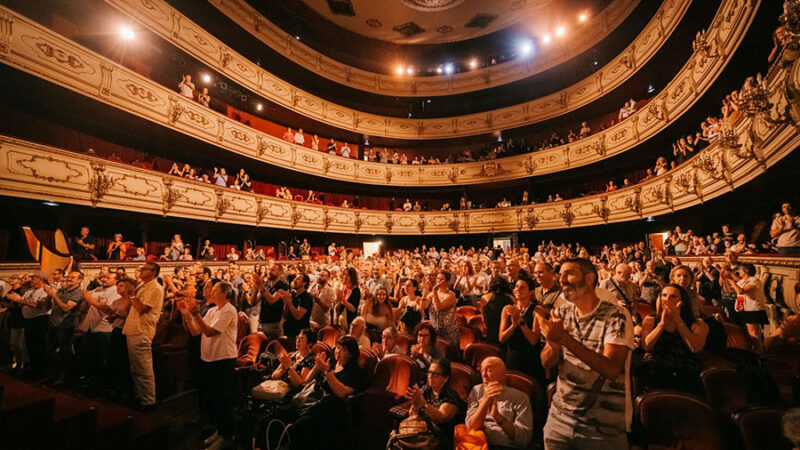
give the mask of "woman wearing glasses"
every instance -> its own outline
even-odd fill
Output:
[[[427,386],[420,388],[416,385],[409,388],[407,395],[410,399],[409,404],[409,416],[419,416],[428,419],[439,428],[440,435],[440,449],[453,449],[452,438],[455,426],[464,420],[465,404],[458,394],[450,385],[451,363],[446,359],[437,359],[432,362],[427,372]]]

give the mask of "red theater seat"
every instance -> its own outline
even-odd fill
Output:
[[[362,369],[365,377],[365,385],[370,383],[375,371],[375,368],[378,362],[378,357],[369,350],[360,347],[359,365]]]
[[[492,344],[480,342],[476,342],[467,346],[464,352],[464,362],[474,368],[475,370],[480,371],[480,367],[481,363],[485,358],[494,356],[498,358],[501,354],[501,348]]]
[[[506,385],[519,390],[526,394],[529,398],[533,412],[534,424],[534,435],[538,441],[541,437],[539,434],[543,428],[547,417],[547,395],[543,386],[536,380],[525,374],[513,371],[508,371],[507,376]]]
[[[254,366],[258,361],[259,356],[262,352],[267,338],[262,332],[248,334],[241,342],[240,341],[237,362],[237,367],[242,368],[248,368]]]
[[[313,345],[312,349],[312,353],[316,354],[323,353],[327,356],[327,360],[331,360],[333,356],[333,349],[324,342],[318,342]]]
[[[701,376],[707,402],[715,409],[729,412],[740,410],[747,406],[747,400],[744,387],[741,382],[739,375],[736,369],[727,367],[715,367],[703,371]]]
[[[475,315],[479,315],[480,313],[479,309],[473,306],[468,305],[464,305],[457,308],[457,313],[464,317],[467,321],[471,317]]]
[[[791,450],[794,446],[783,436],[782,423],[782,418],[785,411],[781,409],[773,408],[753,408],[733,415],[733,419],[739,431],[744,450]]]
[[[398,333],[396,341],[396,345],[403,349],[404,353],[408,354],[411,347],[415,342],[415,339],[410,335],[406,333]]]
[[[477,342],[480,338],[480,333],[473,328],[468,326],[460,326],[459,329],[459,347],[462,352],[471,344]]]
[[[637,397],[635,410],[642,433],[643,444],[668,448],[687,448],[709,450],[722,450],[722,445],[720,437],[717,431],[717,424],[715,414],[710,406],[697,397],[673,391],[655,390]]]
[[[334,348],[338,341],[340,334],[340,329],[330,326],[325,327],[321,328],[318,332],[317,338],[318,342],[322,342]]]
[[[742,327],[729,323],[723,323],[727,336],[727,347],[745,350],[751,350],[750,338],[746,330]]]
[[[469,365],[453,362],[451,365],[450,385],[461,397],[465,401],[474,386],[481,383],[481,377],[479,373]]]
[[[484,338],[487,332],[483,318],[481,314],[472,316],[468,320],[468,325],[479,331]]]

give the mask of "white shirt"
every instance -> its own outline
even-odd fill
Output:
[[[744,299],[744,311],[757,311],[766,309],[766,298],[761,280],[754,276],[746,278],[743,278],[738,281],[737,285],[744,290],[750,292],[743,293]]]
[[[793,247],[800,246],[800,216],[796,216],[793,221],[785,220],[784,216],[779,216],[773,222],[771,228],[773,230],[785,230],[777,238],[777,247]]]
[[[108,316],[102,313],[99,309],[94,306],[90,306],[85,318],[79,327],[83,332],[89,331],[97,333],[109,333],[113,331],[113,327],[112,323],[108,321]],[[115,286],[105,287],[101,286],[93,290],[91,294],[97,302],[109,306],[120,297]]]
[[[206,324],[220,333],[211,337],[202,334],[201,343],[201,359],[206,362],[212,362],[227,359],[235,359],[238,355],[236,344],[237,331],[238,325],[238,317],[236,309],[231,303],[228,303],[221,308],[215,306],[209,309],[203,319]]]
[[[294,135],[294,140],[295,144],[299,145],[303,145],[305,141],[304,139],[304,135],[298,132]]]
[[[349,146],[345,145],[340,149],[341,153],[341,156],[344,157],[349,158],[350,156],[351,150]]]

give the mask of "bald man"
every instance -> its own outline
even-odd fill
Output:
[[[600,283],[600,288],[604,289],[612,293],[622,305],[631,306],[639,296],[639,290],[637,285],[631,281],[632,268],[627,264],[621,263],[616,266],[614,275]]]
[[[527,448],[532,436],[533,418],[530,401],[527,395],[520,391],[506,385],[506,365],[500,358],[490,357],[483,360],[481,366],[481,372],[483,383],[474,387],[468,397],[468,409],[465,422],[470,429],[484,431],[489,448],[501,448],[520,449]]]

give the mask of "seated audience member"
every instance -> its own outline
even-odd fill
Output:
[[[453,448],[453,438],[454,430],[465,410],[465,404],[458,394],[450,385],[451,363],[445,359],[437,359],[432,362],[427,372],[427,382],[422,389],[415,385],[409,388],[407,396],[410,400],[402,406],[409,408],[409,417],[419,417],[429,419],[437,428],[435,432],[440,441],[439,446],[432,450],[449,450]]]
[[[317,388],[324,392],[325,401],[314,402],[313,406],[296,395],[287,408],[279,411],[278,415],[285,423],[291,423],[289,430],[290,448],[294,450],[305,450],[315,448],[343,448],[344,443],[342,434],[348,429],[349,415],[345,403],[346,399],[361,389],[363,376],[358,361],[360,352],[356,340],[348,336],[343,336],[334,350],[334,362],[328,361],[324,353],[317,354],[314,367],[309,375],[310,379],[316,379]],[[274,430],[278,433],[274,438],[276,442],[279,434],[284,430]]]
[[[627,310],[614,303],[600,300],[595,291],[598,277],[597,270],[588,259],[572,258],[562,262],[560,280],[566,302],[553,310],[551,314],[536,312],[537,325],[547,341],[540,356],[545,369],[558,367],[557,389],[552,401],[544,433],[545,448],[628,449],[627,431],[632,417],[628,380],[630,357],[634,344],[633,324]]]
[[[309,328],[303,328],[295,339],[296,343],[296,351],[289,354],[285,354],[279,355],[280,365],[275,369],[271,375],[271,379],[285,381],[295,388],[299,388],[311,381],[310,375],[315,365],[315,356],[312,352],[312,348],[316,342],[316,334]]]
[[[393,325],[393,310],[390,302],[387,287],[380,286],[375,289],[374,295],[370,296],[366,301],[363,308],[362,313],[367,325],[381,331]]]
[[[702,395],[703,389],[700,380],[701,363],[696,354],[703,350],[709,329],[707,324],[692,312],[689,293],[681,285],[669,284],[662,289],[657,301],[655,314],[645,317],[642,323],[642,348],[648,353],[645,357],[646,363],[640,367],[642,377],[646,384],[646,388],[676,389]]]
[[[369,338],[366,333],[366,323],[363,317],[357,317],[351,322],[348,336],[353,337],[358,343],[358,347],[366,349],[370,349],[371,343]]]
[[[526,394],[514,388],[506,386],[506,367],[502,360],[496,357],[490,357],[482,360],[481,367],[482,383],[474,387],[468,397],[468,407],[465,423],[471,430],[484,431],[489,448],[526,449],[532,437],[533,421],[533,415],[529,398]]]
[[[238,261],[239,259],[239,255],[237,251],[235,246],[232,246],[226,256],[226,260],[229,261]]]
[[[138,261],[136,262],[146,261],[147,259],[145,252],[145,249],[141,247],[137,247],[137,255],[131,259],[133,260],[131,261]]]
[[[125,259],[127,250],[127,244],[122,241],[122,234],[116,233],[114,236],[114,240],[108,245],[107,252],[107,256],[108,260],[112,260],[121,261]]]
[[[191,253],[191,248],[187,246],[186,246],[183,253],[179,259],[181,261],[193,261],[193,257]]]
[[[397,331],[393,326],[384,329],[381,334],[381,343],[373,343],[371,350],[380,360],[388,354],[406,354],[401,347],[397,345]]]
[[[411,357],[417,361],[421,366],[428,367],[432,361],[443,357],[436,345],[437,339],[437,334],[435,328],[428,322],[421,322],[417,327],[415,331],[416,343],[411,347],[410,352]]]

